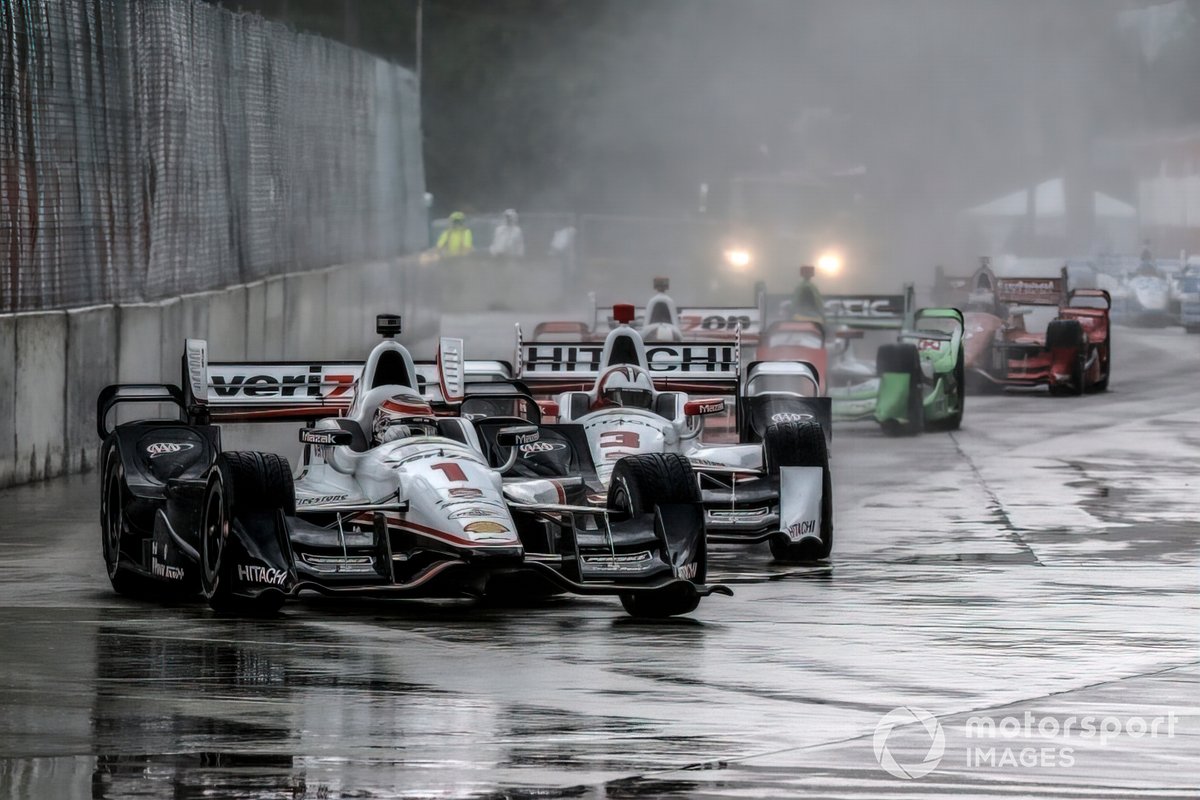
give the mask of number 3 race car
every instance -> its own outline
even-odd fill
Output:
[[[829,557],[833,541],[832,493],[826,436],[818,418],[829,418],[829,399],[817,397],[818,377],[811,365],[800,362],[751,363],[743,380],[740,370],[741,343],[736,334],[731,342],[647,342],[631,324],[637,315],[634,305],[620,303],[612,308],[616,326],[601,343],[525,343],[517,326],[517,377],[540,398],[546,414],[581,427],[601,481],[616,499],[635,491],[620,468],[628,458],[677,457],[698,475],[710,542],[768,543],[778,559],[807,560]],[[705,419],[727,414],[725,398],[691,399],[689,392],[734,397],[733,442],[704,441]]]
[[[684,463],[656,456],[634,456],[614,465],[621,489],[589,504],[600,483],[579,426],[550,426],[543,440],[535,403],[528,401],[530,417],[494,417],[476,424],[468,410],[473,400],[460,340],[443,340],[436,364],[417,366],[406,349],[389,337],[399,331],[399,318],[384,315],[376,326],[384,337],[364,363],[280,364],[209,363],[204,341],[186,342],[183,388],[161,385],[110,385],[97,398],[103,472],[101,514],[104,559],[113,588],[122,593],[154,597],[202,594],[216,610],[237,613],[271,613],[300,592],[410,597],[453,596],[541,596],[558,593],[618,595],[630,614],[659,617],[691,612],[708,593],[731,593],[723,586],[706,586],[704,515]],[[222,422],[277,420],[302,421],[303,469],[296,479],[283,456],[259,452],[222,452]],[[130,402],[174,404],[179,418],[127,422],[108,429],[106,420],[115,406]],[[517,463],[531,448],[551,450],[554,479],[543,478]],[[482,401],[494,411],[506,388],[492,385]]]

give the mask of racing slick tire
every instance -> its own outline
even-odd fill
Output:
[[[627,456],[618,461],[610,481],[607,505],[623,516],[631,517],[653,512],[655,504],[684,503],[700,503],[701,497],[698,482],[689,460],[677,454],[652,453]],[[635,617],[660,619],[689,613],[695,610],[701,600],[698,595],[682,597],[625,593],[620,595],[622,605],[626,612]],[[693,583],[704,584],[707,571],[707,546],[702,538],[696,558],[696,571],[691,579]]]
[[[770,539],[770,549],[773,557],[780,561],[810,561],[829,558],[833,544],[833,506],[831,473],[826,439],[819,423],[808,421],[779,423],[767,427],[763,440],[765,469],[769,475],[778,476],[782,466],[821,467],[823,471],[820,542],[817,548],[789,541],[782,535]]]
[[[1077,320],[1056,319],[1049,323],[1046,330],[1045,347],[1049,350],[1072,348],[1076,350],[1076,357],[1071,368],[1069,385],[1064,386],[1051,383],[1050,391],[1053,396],[1076,396],[1084,393],[1085,365],[1087,356],[1086,339],[1081,323]]]
[[[232,566],[224,557],[230,523],[240,515],[281,510],[286,514],[294,514],[295,496],[292,475],[287,460],[275,454],[252,452],[225,452],[220,454],[210,471],[205,492],[200,534],[202,591],[210,606],[219,613],[250,616],[267,616],[278,612],[287,597],[280,590],[267,590],[252,598],[234,594],[230,574]]]
[[[121,560],[121,551],[127,547],[131,528],[140,527],[132,517],[137,513],[133,507],[136,501],[129,489],[123,463],[116,442],[112,440],[104,446],[101,503],[101,523],[102,551],[109,580],[116,593],[140,599],[149,599],[170,593],[152,579],[134,571]]]
[[[926,421],[925,426],[925,431],[955,431],[960,429],[965,408],[966,390],[965,357],[964,349],[960,346],[954,372],[958,405],[958,409],[956,413],[940,420]]]
[[[885,373],[909,374],[909,392],[907,400],[907,423],[903,424],[895,420],[888,420],[881,423],[882,431],[889,436],[913,436],[918,434],[925,428],[924,415],[923,375],[919,353],[915,345],[907,343],[881,345],[877,353],[877,372],[881,375]]]
[[[1095,392],[1107,392],[1109,385],[1109,381],[1112,365],[1112,344],[1113,332],[1110,324],[1107,333],[1107,338],[1103,345],[1102,355],[1105,357],[1105,369],[1100,379],[1090,388]]]

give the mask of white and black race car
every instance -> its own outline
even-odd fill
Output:
[[[743,377],[740,364],[741,343],[736,335],[730,342],[649,342],[634,325],[637,311],[631,304],[613,306],[615,325],[602,343],[525,343],[517,326],[517,378],[542,399],[545,413],[582,427],[601,481],[617,497],[624,491],[619,468],[625,459],[659,453],[684,458],[699,478],[710,542],[752,543],[768,541],[775,558],[805,561],[829,557],[833,541],[832,489],[826,431],[820,420],[829,418],[829,398],[816,397],[819,378],[814,365],[799,361],[751,362]]]
[[[444,340],[435,365],[418,365],[393,336],[400,319],[384,315],[377,323],[384,338],[360,364],[209,364],[204,341],[188,340],[184,357],[184,386],[122,385],[107,387],[98,398],[98,427],[101,438],[103,554],[112,586],[121,593],[153,597],[203,594],[215,609],[237,613],[273,612],[299,592],[412,597],[577,594],[619,595],[627,611],[638,616],[667,616],[691,612],[710,592],[729,593],[723,586],[707,586],[704,516],[686,460],[658,455],[635,456],[614,466],[624,491],[604,494],[581,425],[540,426],[536,403],[516,389],[491,382],[476,397],[466,379],[467,366],[487,373],[488,363],[465,364],[458,340]],[[286,458],[271,453],[222,451],[222,422],[302,419],[303,467],[296,478]],[[129,402],[170,403],[180,411],[176,419],[140,420],[107,427],[113,407]],[[527,411],[522,417],[497,414],[505,409]]]

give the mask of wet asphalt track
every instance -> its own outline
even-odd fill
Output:
[[[518,611],[456,603],[303,602],[274,622],[218,619],[201,606],[159,607],[122,600],[110,592],[100,558],[95,475],[0,492],[0,797],[660,797],[728,796],[1193,797],[1200,795],[1200,405],[1200,338],[1176,330],[1118,331],[1114,388],[1108,395],[1056,400],[1044,395],[972,398],[962,432],[891,441],[868,425],[838,428],[835,439],[836,545],[831,566],[788,570],[772,565],[765,549],[717,553],[715,576],[734,585],[736,598],[712,598],[690,619],[646,625],[624,618],[616,602],[576,599]],[[940,719],[945,745],[938,767],[920,780],[897,779],[880,769],[872,740],[882,716],[900,705],[926,709]],[[962,725],[971,715],[1024,716],[1035,719],[1169,717],[1171,734],[1093,738],[1039,734],[980,742],[967,738]],[[919,723],[892,730],[887,752],[909,767],[927,755],[931,737]],[[482,339],[492,322],[507,342],[507,323],[474,319]],[[992,764],[971,754],[979,743],[999,750]]]

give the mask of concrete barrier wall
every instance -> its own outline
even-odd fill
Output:
[[[113,383],[179,383],[184,338],[207,338],[211,360],[320,360],[361,357],[375,340],[374,317],[377,313],[402,313],[406,319],[405,343],[414,344],[437,336],[440,320],[437,271],[426,267],[417,276],[417,258],[335,267],[156,302],[0,316],[0,487],[95,468],[100,443],[96,435],[96,398],[102,388]],[[146,406],[127,409],[116,422],[154,413]]]
[[[14,424],[16,432],[13,483],[33,481],[64,473],[66,452],[65,431],[67,372],[67,314],[60,312],[16,314],[16,367]]]
[[[16,424],[15,416],[17,371],[16,356],[16,317],[11,315],[0,315],[0,486],[5,486],[15,482]]]

